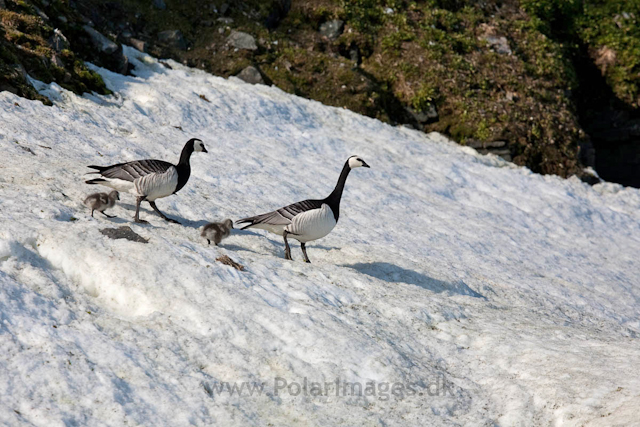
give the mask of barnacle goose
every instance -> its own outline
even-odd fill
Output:
[[[339,216],[340,201],[347,177],[353,168],[362,167],[370,168],[368,164],[357,156],[351,156],[345,163],[335,188],[331,194],[324,199],[314,199],[306,200],[289,205],[271,212],[239,220],[237,223],[250,223],[242,228],[259,228],[283,236],[285,245],[285,259],[292,260],[290,248],[287,239],[288,234],[300,242],[305,262],[310,263],[306,250],[306,243],[323,237],[330,233],[337,223]]]
[[[209,245],[213,241],[216,246],[225,238],[229,236],[231,231],[233,228],[233,222],[231,219],[227,219],[220,223],[210,223],[204,226],[200,236],[205,238]]]
[[[123,192],[128,192],[137,196],[135,222],[142,223],[148,223],[139,218],[139,210],[141,202],[146,200],[157,213],[164,219],[170,222],[179,224],[179,222],[169,218],[159,211],[154,200],[171,195],[182,189],[189,179],[191,171],[190,164],[190,158],[193,151],[208,153],[201,139],[193,138],[184,145],[178,164],[174,165],[164,161],[151,159],[135,161],[107,166],[99,166],[91,165],[87,167],[98,170],[90,173],[99,173],[102,177],[86,181],[87,184],[101,184]]]
[[[93,212],[97,210],[105,216],[109,218],[113,218],[116,216],[109,215],[104,212],[104,210],[109,209],[115,206],[116,200],[120,200],[118,191],[113,190],[109,193],[95,193],[88,196],[83,202],[87,207],[91,208],[91,215],[93,218]]]

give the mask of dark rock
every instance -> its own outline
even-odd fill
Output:
[[[60,30],[55,29],[53,34],[49,40],[49,42],[52,47],[56,52],[60,52],[65,49],[69,49],[70,45],[68,39],[64,36]]]
[[[187,44],[180,30],[166,30],[158,33],[158,40],[163,43],[169,46],[182,50],[187,50]]]
[[[52,56],[51,60],[51,64],[56,66],[57,67],[61,68],[65,68],[65,64],[64,63],[60,57],[54,53]]]
[[[112,239],[126,239],[134,242],[145,243],[149,241],[133,231],[130,227],[126,226],[122,226],[118,228],[107,228],[100,230],[102,234]]]
[[[118,44],[109,39],[97,31],[89,25],[84,25],[83,28],[90,38],[94,46],[102,53],[111,54],[115,53],[118,49]]]
[[[164,0],[153,0],[153,7],[159,10],[165,10],[167,7]]]
[[[134,38],[130,38],[129,40],[129,44],[133,47],[141,52],[146,52],[147,45],[146,42]]]
[[[272,9],[265,21],[265,26],[270,30],[275,29],[279,24],[288,14],[290,10],[291,6],[291,0],[280,0],[272,3]]]
[[[254,66],[250,65],[244,69],[236,76],[247,83],[254,84],[266,84],[259,70]]]
[[[232,31],[227,39],[227,43],[234,48],[242,50],[249,50],[254,51],[258,49],[256,42],[254,37],[247,33],[243,32],[236,31]]]
[[[320,25],[319,31],[321,35],[330,39],[333,40],[337,38],[342,34],[344,27],[344,22],[341,20],[331,20],[333,21],[328,21]]]
[[[436,109],[434,105],[429,104],[424,111],[418,111],[410,107],[406,107],[407,112],[419,123],[423,124],[430,123],[434,122],[438,120],[439,116]]]

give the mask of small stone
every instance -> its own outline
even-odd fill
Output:
[[[217,19],[217,22],[220,22],[226,25],[232,24],[234,22],[233,18],[229,17],[221,17]]]
[[[164,10],[167,8],[166,4],[164,0],[153,0],[153,7],[159,10]]]
[[[158,33],[158,40],[168,45],[168,46],[176,48],[182,50],[187,50],[187,44],[180,30],[166,30]]]
[[[51,61],[51,63],[57,67],[61,68],[65,68],[65,65],[61,58],[54,53],[52,56]]]
[[[485,40],[494,51],[500,54],[505,54],[510,55],[512,52],[509,46],[508,41],[505,36],[498,36],[488,35],[481,38]]]
[[[232,260],[229,256],[225,255],[224,255],[217,258],[215,260],[221,263],[232,267],[236,269],[237,270],[242,271],[244,270],[244,266]]]
[[[108,54],[112,54],[118,50],[118,45],[114,42],[103,35],[90,26],[88,25],[84,25],[83,28],[90,38],[94,46],[102,52]]]
[[[241,49],[254,51],[258,49],[256,42],[254,37],[247,33],[243,32],[236,31],[232,31],[227,39],[227,43],[231,46],[237,49]]]
[[[133,47],[141,52],[146,52],[146,46],[147,46],[146,42],[134,38],[130,38],[129,40],[129,44]]]
[[[64,24],[68,23],[68,19],[64,16],[62,15],[61,14],[58,18],[59,21]]]
[[[130,227],[126,226],[122,226],[118,228],[107,228],[100,230],[102,234],[112,239],[126,239],[135,242],[144,243],[148,243],[148,239],[146,239],[141,236],[133,231]]]
[[[418,111],[413,108],[409,107],[405,108],[418,123],[424,123],[422,124],[434,122],[438,120],[439,116],[435,107],[433,104],[429,104],[423,111]]]
[[[331,20],[333,21],[328,21],[320,25],[319,31],[321,35],[333,40],[337,38],[342,34],[344,27],[344,22],[341,20]]]
[[[265,83],[259,70],[254,66],[250,65],[244,69],[236,76],[247,83],[254,84],[265,84]]]

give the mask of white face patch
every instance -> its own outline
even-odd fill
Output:
[[[351,169],[364,166],[364,164],[362,160],[357,156],[353,156],[349,158],[349,166]]]
[[[204,145],[201,140],[197,140],[195,141],[194,142],[194,151],[197,152],[201,152],[205,151],[206,152]]]

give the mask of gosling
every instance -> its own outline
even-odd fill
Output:
[[[204,226],[201,235],[203,237],[206,239],[210,246],[212,240],[216,246],[222,241],[222,240],[230,235],[231,229],[233,229],[233,222],[231,219],[227,219],[220,223],[210,223]]]
[[[120,200],[119,196],[119,192],[114,190],[109,193],[95,193],[90,195],[84,200],[84,204],[91,209],[91,216],[93,217],[94,211],[98,211],[108,218],[113,218],[116,216],[109,215],[104,212],[104,210],[112,208],[115,206],[117,200]]]

